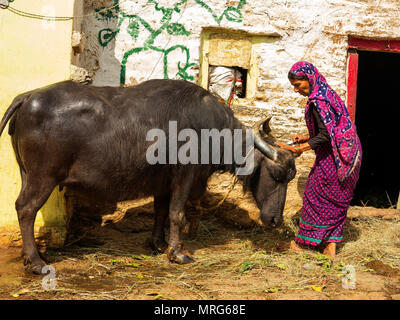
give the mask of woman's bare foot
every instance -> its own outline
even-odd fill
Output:
[[[332,242],[331,242],[329,243],[328,243],[323,252],[323,254],[327,256],[331,259],[333,260],[335,258],[336,254],[336,243]]]
[[[290,250],[298,252],[301,251],[303,251],[303,249],[298,245],[296,243],[293,239],[290,243]]]

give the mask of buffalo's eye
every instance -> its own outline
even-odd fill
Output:
[[[292,180],[295,177],[296,173],[296,169],[294,169],[290,168],[288,171],[288,173],[287,178],[288,182]]]

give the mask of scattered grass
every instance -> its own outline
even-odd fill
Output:
[[[386,220],[377,218],[365,217],[347,221],[344,230],[344,242],[338,246],[337,258],[332,262],[328,257],[317,251],[307,250],[300,253],[293,253],[285,248],[295,233],[296,222],[285,216],[285,224],[279,229],[263,229],[257,228],[241,230],[224,225],[216,217],[201,221],[198,237],[194,240],[185,240],[185,247],[192,252],[195,262],[187,265],[179,265],[168,262],[165,254],[154,255],[144,245],[144,240],[151,232],[145,232],[129,235],[125,242],[133,244],[121,246],[121,242],[108,235],[103,244],[97,248],[72,245],[61,251],[48,251],[46,256],[51,258],[57,271],[57,289],[52,291],[42,290],[40,278],[29,278],[18,287],[8,287],[7,299],[88,299],[92,300],[149,299],[260,299],[290,298],[309,299],[336,299],[343,294],[350,294],[351,290],[344,290],[341,285],[344,275],[343,270],[344,266],[353,266],[358,274],[374,275],[375,271],[365,265],[374,260],[378,260],[398,271],[400,260],[400,219]],[[98,232],[90,235],[98,238],[104,230],[99,228]],[[396,284],[390,284],[391,288],[396,288]]]

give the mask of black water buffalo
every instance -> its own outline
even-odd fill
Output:
[[[200,134],[200,129],[245,129],[244,125],[234,117],[233,112],[206,90],[192,83],[180,80],[151,80],[132,87],[103,87],[85,86],[68,80],[19,95],[8,108],[0,124],[0,135],[9,120],[9,131],[22,179],[22,187],[16,202],[16,207],[23,243],[24,264],[35,273],[40,273],[45,263],[39,255],[35,242],[33,228],[37,212],[44,204],[55,187],[67,187],[92,197],[116,202],[154,195],[155,221],[150,244],[161,251],[166,250],[170,261],[181,263],[191,263],[192,259],[183,248],[180,233],[185,219],[184,208],[187,200],[198,199],[205,193],[208,178],[216,171],[234,172],[244,163],[216,163],[206,164],[159,163],[151,164],[146,157],[148,148],[156,142],[147,140],[147,133],[152,129],[157,128],[168,132],[171,121],[176,121],[177,129],[189,128]],[[261,122],[254,132],[254,169],[250,175],[240,176],[245,188],[251,191],[261,212],[261,218],[264,223],[275,225],[280,222],[285,202],[287,183],[296,175],[293,153],[266,142],[259,130]],[[168,245],[165,241],[164,224],[168,215],[170,222],[170,233]],[[220,159],[225,159],[221,148]],[[268,126],[264,123],[264,131]]]

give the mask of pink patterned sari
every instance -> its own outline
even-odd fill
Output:
[[[310,86],[310,92],[305,110],[305,118],[310,138],[316,135],[314,119],[309,105],[314,105],[330,135],[330,142],[315,149],[316,159],[307,181],[303,198],[303,205],[298,234],[294,240],[298,243],[315,246],[320,245],[322,241],[331,242],[339,242],[343,239],[342,232],[347,213],[359,175],[362,155],[362,149],[354,124],[351,120],[345,104],[332,88],[328,84],[325,79],[311,63],[301,61],[292,66],[290,72],[300,76],[307,76]]]

